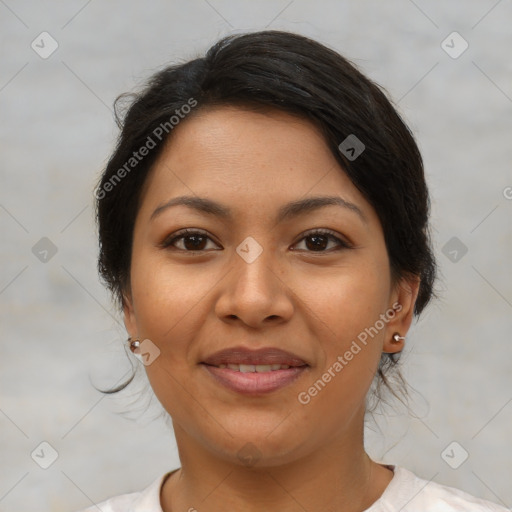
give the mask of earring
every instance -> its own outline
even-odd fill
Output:
[[[139,339],[132,339],[130,336],[127,341],[130,343],[130,349],[134,354],[140,347],[140,343]]]
[[[395,343],[400,343],[400,341],[405,340],[405,337],[399,336],[401,335],[397,332],[393,334],[392,338],[392,342]]]

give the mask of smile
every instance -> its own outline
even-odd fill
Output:
[[[302,375],[308,367],[308,365],[298,366],[293,366],[277,364],[267,365],[235,364],[221,364],[215,366],[202,363],[201,365],[212,379],[216,383],[232,391],[243,394],[250,395],[259,395],[279,390],[289,385]]]
[[[232,370],[237,371],[244,373],[248,373],[255,372],[261,373],[291,368],[289,365],[275,364],[263,364],[259,365],[249,364],[221,364],[215,367],[220,368],[228,368]]]

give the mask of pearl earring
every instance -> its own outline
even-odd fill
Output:
[[[405,337],[400,336],[400,333],[397,332],[393,334],[392,338],[392,342],[395,343],[400,343],[400,341],[405,340]]]
[[[140,347],[140,340],[138,339],[132,339],[130,336],[127,341],[130,343],[130,349],[134,354]]]

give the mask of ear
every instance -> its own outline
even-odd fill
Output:
[[[383,353],[395,353],[403,350],[404,340],[398,342],[394,342],[392,337],[394,333],[398,332],[401,337],[405,337],[409,329],[413,319],[414,313],[414,308],[419,291],[420,279],[417,275],[403,278],[397,283],[392,292],[390,298],[389,311],[395,311],[394,316],[388,315],[389,320],[387,324],[383,346]]]
[[[129,336],[133,338],[136,338],[138,334],[138,331],[134,307],[130,290],[122,293],[123,301],[123,307],[124,321],[125,327]]]

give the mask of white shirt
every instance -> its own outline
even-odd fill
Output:
[[[459,489],[442,485],[435,482],[422,479],[403,467],[386,464],[385,466],[394,471],[394,476],[379,499],[363,512],[511,512],[511,510],[491,502],[480,499]],[[160,491],[164,481],[173,471],[158,478],[145,489],[141,491],[117,496],[90,507],[80,512],[163,512],[160,503]]]

